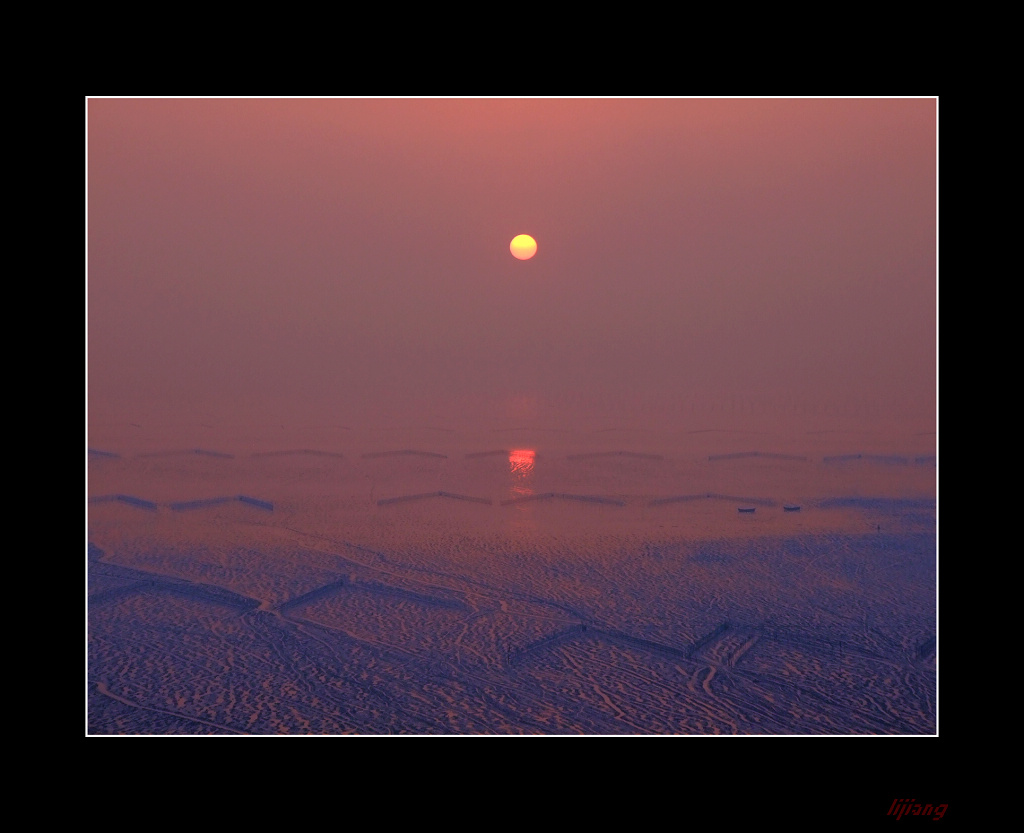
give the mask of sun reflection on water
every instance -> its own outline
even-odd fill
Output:
[[[536,454],[534,450],[524,449],[512,449],[509,454],[510,473],[512,478],[511,495],[512,499],[528,497],[534,494],[531,484],[534,471]]]

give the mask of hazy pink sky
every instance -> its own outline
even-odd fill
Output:
[[[386,99],[92,99],[88,103],[88,391],[91,415],[158,408],[249,417],[329,413],[342,420],[393,412],[408,420],[457,421],[466,415],[496,424],[554,413],[592,415],[597,423],[657,425],[717,404],[722,412],[754,421],[803,414],[809,426],[845,417],[921,431],[934,426],[936,382],[936,103],[935,99]],[[511,256],[507,244],[519,232],[535,236],[539,254],[522,263]]]

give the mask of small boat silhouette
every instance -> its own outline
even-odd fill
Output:
[[[787,512],[793,512],[798,511],[802,508],[800,505],[792,504],[785,504],[783,508]]]

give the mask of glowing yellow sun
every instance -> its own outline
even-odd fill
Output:
[[[537,244],[532,236],[525,234],[520,234],[513,238],[510,244],[510,250],[513,256],[521,260],[526,260],[531,258],[536,254],[537,248]]]

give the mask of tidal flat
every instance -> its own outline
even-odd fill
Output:
[[[267,439],[222,437],[193,443],[118,435],[90,437],[87,471],[87,668],[86,733],[98,735],[931,735],[937,734],[937,533],[935,437],[882,439],[862,436],[654,436],[640,432],[468,432],[411,429]]]

